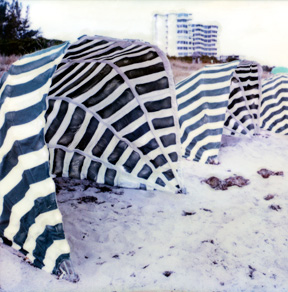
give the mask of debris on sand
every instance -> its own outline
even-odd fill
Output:
[[[223,180],[221,180],[218,178],[213,176],[203,181],[210,185],[213,189],[218,190],[226,190],[229,188],[227,187],[235,186],[242,187],[247,185],[251,182],[249,180],[244,178],[241,176],[236,176],[227,178]]]
[[[220,189],[223,190],[227,190],[227,186],[223,184],[223,180],[222,182],[219,178],[212,176],[214,177],[211,177],[206,180],[203,181],[210,185],[213,189],[220,190]]]
[[[182,216],[191,216],[196,214],[196,212],[191,212],[183,211],[182,214]]]
[[[276,196],[272,194],[268,194],[268,195],[264,197],[264,200],[268,200],[267,201],[272,199]]]
[[[254,279],[254,272],[257,270],[250,265],[248,266],[249,268],[249,277],[252,279]]]
[[[259,174],[264,178],[269,178],[271,175],[276,176],[284,176],[284,175],[283,171],[280,171],[274,172],[267,169],[264,169],[264,168],[256,172]]]
[[[249,180],[244,178],[241,176],[236,176],[234,177],[230,177],[224,180],[228,187],[232,186],[236,185],[234,186],[242,187],[247,185],[251,182]]]
[[[163,275],[166,277],[168,277],[174,272],[172,271],[166,271],[164,273],[163,271]]]
[[[278,212],[278,211],[282,209],[280,205],[270,205],[269,208]]]

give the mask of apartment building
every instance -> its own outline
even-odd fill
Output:
[[[217,56],[217,47],[218,25],[206,25],[193,22],[191,13],[170,13],[168,14],[154,14],[154,42],[159,47],[168,55],[173,56],[192,56],[198,55]]]

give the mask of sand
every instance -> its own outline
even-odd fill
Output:
[[[219,155],[220,165],[204,165],[183,159],[183,177],[187,190],[187,195],[169,193],[105,187],[86,181],[63,179],[57,179],[58,204],[62,213],[66,235],[71,247],[71,256],[75,270],[80,276],[79,283],[71,283],[33,267],[19,256],[18,252],[1,243],[0,248],[0,292],[84,291],[206,291],[287,291],[288,283],[287,273],[288,269],[287,251],[288,247],[287,219],[288,199],[288,163],[288,141],[287,137],[265,132],[253,139],[243,138],[225,138]],[[223,179],[237,175],[249,180],[249,184],[243,187],[233,186],[224,191],[213,189],[203,181],[212,176]],[[283,171],[283,176],[276,175],[265,178],[257,173],[262,167],[274,172]]]

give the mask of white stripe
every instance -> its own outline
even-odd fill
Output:
[[[279,129],[284,126],[288,124],[288,120],[286,119],[282,120],[284,121],[278,122],[274,127],[273,125],[272,131],[276,133],[278,129]],[[284,115],[284,113],[282,113],[281,117],[279,114],[278,118],[283,117]]]
[[[113,57],[113,63],[115,63],[122,59],[127,58],[129,59],[135,57],[141,56],[146,54],[149,52],[155,52],[154,48],[150,47],[144,50],[141,50],[144,47],[140,48],[139,47],[137,48],[135,47],[134,49],[128,52],[124,52],[119,56],[117,56]],[[145,64],[149,61],[143,60],[141,61],[143,62],[137,61],[137,65]],[[155,58],[152,60],[159,60],[159,62],[163,60],[157,55],[153,57]],[[124,70],[128,67],[124,65],[120,67]],[[141,51],[139,52],[136,51],[140,49]],[[129,64],[128,66],[130,66]]]
[[[81,171],[80,178],[83,179],[87,179],[88,174],[88,170],[92,161],[90,158],[86,157],[85,157]]]
[[[276,111],[279,110],[285,106],[288,106],[288,101],[283,101],[278,105],[268,109],[265,114],[261,117],[261,121],[263,122],[265,118],[266,118],[271,114]],[[273,99],[272,102],[265,104],[265,107],[262,107],[262,111],[264,111],[268,105],[273,105],[277,104],[280,100],[281,99]],[[286,115],[284,114],[287,113],[287,110],[283,110],[282,115]],[[282,96],[279,98],[283,97],[285,96]]]
[[[67,129],[71,121],[76,108],[76,105],[72,103],[69,103],[68,105],[68,109],[65,115],[65,116],[56,132],[54,134],[52,138],[49,142],[49,143],[54,144],[56,144],[63,135]]]
[[[8,75],[7,79],[6,80],[2,86],[0,90],[0,95],[2,95],[2,94],[7,85],[13,86],[23,84],[28,82],[32,80],[38,76],[39,75],[43,73],[47,70],[51,68],[55,65],[58,65],[62,59],[63,56],[62,55],[60,56],[52,62],[51,62],[40,67],[30,71],[26,73],[24,73],[17,75]],[[48,79],[51,80],[51,79],[52,78]],[[22,95],[21,93],[20,97]]]
[[[90,42],[85,44],[81,39],[81,41],[78,43],[80,44],[83,42],[83,44],[82,45],[75,48],[68,48],[67,54],[68,53],[72,52],[73,54],[74,55],[71,55],[74,57],[84,53],[92,52],[95,50],[97,50],[110,45],[114,43],[110,42],[101,45],[97,44],[102,40],[96,39]],[[87,48],[84,52],[81,50],[83,50],[87,47],[93,46],[91,45],[96,45],[92,48],[88,49]],[[77,43],[73,43],[73,45],[77,44]],[[71,56],[68,56],[68,58],[71,57]],[[82,52],[78,52],[81,51],[82,51]],[[73,53],[78,53],[76,54]]]
[[[221,141],[222,135],[218,135],[214,136],[208,136],[206,137],[202,140],[197,142],[197,143],[191,151],[190,155],[188,156],[192,159],[194,158],[199,149],[203,146],[208,144],[209,143],[217,143]],[[210,156],[214,155],[215,152],[210,150],[206,150],[206,151],[204,151],[201,157],[199,162],[205,163],[207,160],[208,156]],[[205,155],[202,160],[202,158],[205,152],[207,153]],[[219,148],[217,152],[218,154],[219,150]],[[211,152],[211,155],[210,154]]]
[[[207,103],[207,104],[212,103],[221,103],[227,101],[228,101],[228,94],[224,94],[216,97],[210,97],[204,96],[201,98],[197,100],[193,101],[187,106],[178,110],[179,116],[181,117],[190,112],[198,108],[198,107]],[[223,106],[223,111],[225,111],[227,107],[226,105],[225,109]],[[204,108],[200,111],[205,111],[206,109]],[[183,127],[182,125],[181,127]]]
[[[93,155],[92,152],[93,148],[95,147],[102,136],[107,128],[101,123],[100,122],[96,130],[90,141],[86,147],[84,151],[89,154]]]
[[[113,136],[108,145],[106,145],[105,149],[101,156],[101,160],[109,161],[108,160],[108,156],[109,158],[110,154],[112,154],[114,149],[119,141],[119,139],[115,136]]]
[[[70,253],[70,248],[67,241],[64,239],[62,240],[55,240],[52,245],[48,248],[45,255],[45,260],[44,258],[43,262],[45,266],[42,269],[50,273],[52,273],[53,270],[56,263],[57,258],[62,254],[65,254]]]
[[[11,209],[11,214],[8,227],[4,231],[4,236],[12,241],[13,238],[19,230],[20,226],[20,221],[23,216],[33,208],[35,200],[41,197],[44,197],[54,192],[55,192],[55,184],[51,178],[47,178],[46,180],[31,184],[23,199],[14,205]]]
[[[140,69],[149,67],[150,66],[155,65],[159,63],[161,63],[163,64],[162,60],[158,57],[151,60],[148,60],[144,62],[139,63],[135,63],[128,65],[124,67],[123,68],[124,73],[126,74],[127,71]],[[130,56],[129,57],[130,59]],[[164,68],[163,69],[164,71]]]
[[[97,95],[98,91],[102,89],[102,87],[106,85],[109,81],[117,75],[117,71],[116,73],[113,69],[109,74],[105,76],[102,80],[95,85],[89,90],[88,91],[81,94],[74,98],[72,100],[78,103],[83,103],[88,99],[92,97],[93,95]],[[71,92],[78,88],[82,85],[86,83],[89,80],[87,79],[86,79],[81,82],[81,83],[71,90],[70,90],[67,92],[65,92],[64,96],[68,96],[69,94],[69,92]],[[93,77],[97,74],[93,74],[93,76],[91,77]],[[57,96],[56,92],[55,95],[56,96]]]
[[[85,134],[89,124],[92,118],[92,115],[86,112],[84,120],[81,125],[77,132],[76,132],[72,142],[71,143],[68,147],[70,149],[75,149],[76,147],[80,142]]]
[[[22,176],[24,171],[35,167],[40,165],[48,161],[48,151],[46,147],[43,147],[43,148],[37,151],[24,155],[21,155],[17,158],[19,159],[18,163],[0,182],[0,214],[2,213],[3,209],[3,204],[4,196],[10,192],[22,179],[23,178]]]
[[[166,71],[162,71],[160,72],[151,74],[142,76],[137,78],[129,79],[129,80],[133,86],[145,84],[152,82],[150,83],[157,81],[162,78],[165,77],[167,78],[167,74]]]
[[[40,102],[49,89],[49,86],[51,82],[50,78],[46,84],[45,84],[40,88],[36,91],[30,92],[14,98],[6,98],[3,105],[2,105],[0,113],[0,130],[3,125],[5,121],[5,117],[8,112],[15,112],[23,110]]]
[[[44,53],[42,53],[38,55],[34,56],[26,55],[25,58],[22,58],[18,60],[13,64],[19,66],[21,65],[24,65],[31,62],[36,61],[43,58],[58,52],[61,51],[66,44],[62,45],[64,46],[59,47]]]
[[[45,134],[50,127],[52,123],[56,117],[58,113],[62,102],[60,101],[62,100],[56,100],[53,105],[53,109],[50,113],[46,120],[45,126],[44,129]]]
[[[119,120],[129,113],[132,112],[135,108],[139,106],[136,99],[132,99],[131,101],[121,108],[122,109],[115,112],[115,113],[106,119],[104,119],[106,123],[110,124],[111,125]],[[129,134],[131,131],[132,133],[134,128],[132,128],[129,126],[137,121],[138,127],[135,128],[135,129],[139,127],[140,126],[140,122],[143,118],[146,122],[146,118],[144,114],[139,118],[137,119],[133,122],[124,128],[124,129],[128,128]],[[125,135],[121,135],[122,137]],[[121,132],[122,134],[122,129]]]
[[[62,223],[62,217],[60,211],[58,209],[43,213],[36,217],[35,222],[29,229],[27,236],[27,238],[23,246],[23,250],[24,249],[27,251],[32,255],[34,250],[36,246],[36,242],[37,238],[38,237],[43,233],[47,225],[53,226]]]
[[[275,91],[271,92],[269,92],[269,94],[263,96],[263,98],[267,98],[266,97],[271,95],[272,97],[271,99],[267,100],[261,105],[262,111],[269,105],[278,103],[282,98],[286,97],[286,98],[288,97],[288,93],[286,92],[280,92],[280,88],[277,88]],[[277,97],[276,96],[278,92],[279,92],[279,93]]]
[[[62,176],[65,177],[69,177],[69,170],[70,164],[74,154],[73,152],[65,152],[65,155],[63,163]]]
[[[56,83],[52,86],[50,87],[50,91],[57,87],[62,83],[64,83],[65,84],[60,87],[63,87],[67,85],[68,84],[64,81],[66,80],[77,71],[82,67],[85,65],[83,64],[78,64],[73,70],[67,73]],[[66,64],[60,67],[60,69],[57,69],[55,73],[53,75],[52,80],[54,79],[64,71],[72,65],[70,63],[66,63]]]
[[[127,84],[124,83],[121,85],[108,96],[104,99],[95,105],[96,106],[89,107],[90,110],[94,112],[98,112],[104,108],[113,104],[120,96],[128,88]],[[77,101],[79,102],[78,98]],[[131,102],[127,103],[130,104],[130,103]],[[121,110],[122,112],[122,107]]]
[[[209,157],[218,156],[219,150],[220,149],[208,149],[210,150],[206,151],[203,152],[201,157],[199,161],[201,163],[206,163]],[[217,140],[216,142],[218,142]]]
[[[120,167],[124,164],[132,153],[133,151],[133,149],[132,149],[128,146],[123,153],[120,158],[117,162],[116,165]],[[122,170],[126,172],[124,169]]]
[[[195,115],[188,119],[183,122],[181,126],[181,136],[182,136],[187,127],[194,124],[199,121],[205,116],[216,116],[225,114],[226,110],[226,106],[224,109],[224,107],[222,108],[210,109],[210,108],[203,110],[196,115]],[[212,124],[212,122],[209,121],[207,124],[209,125]],[[224,119],[223,122],[224,124]],[[213,123],[214,124],[214,121]]]
[[[92,51],[87,55],[81,57],[77,57],[79,58],[75,60],[80,60],[91,61],[89,60],[97,61],[103,59],[111,58],[114,54],[117,54],[122,53],[123,49],[123,48],[113,52],[108,54],[108,50],[109,51],[119,45],[117,42],[112,42],[111,44],[110,42],[108,48],[107,46],[108,44],[102,46],[101,45],[101,49],[99,45],[100,50],[95,51]],[[103,55],[101,56],[98,55]],[[69,60],[69,57],[68,58]]]
[[[205,130],[222,129],[223,127],[224,121],[219,121],[221,122],[210,123],[204,124],[195,130],[188,133],[187,138],[182,144],[182,150],[184,154],[185,152],[185,150],[195,137],[199,135],[205,131]],[[210,139],[211,139],[211,143],[215,141],[214,134],[213,136],[209,135],[202,140],[200,141],[196,141],[195,140],[196,144],[195,148],[200,148],[201,145],[204,145],[202,141],[206,141]],[[217,142],[221,141],[221,136],[223,135],[217,135],[218,138]],[[220,141],[219,139],[220,136]],[[200,145],[199,147],[197,146]],[[194,155],[189,155],[192,156]]]
[[[26,124],[14,126],[10,128],[7,132],[5,140],[0,149],[0,163],[1,163],[4,157],[11,149],[16,139],[19,141],[33,136],[39,133],[44,126],[44,114],[46,113],[42,112],[37,118],[30,122]]]
[[[98,71],[100,70],[104,67],[101,63],[93,72],[93,73],[80,82],[81,83],[75,82],[80,78],[95,65],[95,62],[92,62],[78,74],[71,80],[66,83],[64,79],[63,83],[61,79],[61,82],[64,84],[52,95],[56,96],[62,91],[64,90],[65,92],[62,96],[68,96],[68,95],[76,90],[100,72]],[[64,89],[67,87],[71,85],[72,83],[73,87],[67,91]]]
[[[104,165],[105,164],[101,164],[100,168],[99,169],[97,179],[97,183],[102,184],[106,183],[105,182],[105,173],[107,169]]]
[[[188,77],[176,85],[176,95],[178,95],[189,88],[190,87],[200,80],[205,79],[212,79],[212,80],[226,76],[230,76],[233,71],[235,70],[236,66],[236,65],[229,70],[223,71],[221,71],[234,65],[232,63],[228,63],[223,66],[208,65],[202,68],[201,71],[197,71],[192,74]],[[186,81],[197,75],[198,74],[200,75],[196,77],[188,82]],[[206,73],[206,71],[215,71],[212,73]],[[181,86],[183,83],[187,82],[186,84]],[[201,74],[198,73],[202,72],[201,73]]]
[[[226,101],[227,99],[228,101],[229,93],[227,93],[215,96],[205,96],[205,91],[212,91],[220,89],[222,89],[222,90],[229,86],[229,84],[219,83],[215,83],[217,84],[201,84],[195,89],[179,99],[178,98],[178,102],[179,106],[180,106],[187,101],[191,100],[190,101],[191,103],[198,102],[199,104],[203,103],[200,101],[204,98],[208,98],[210,102],[214,102],[213,101],[214,98],[217,103],[219,98],[220,99],[226,97]],[[195,96],[199,94],[199,93],[203,92],[203,96],[198,99],[198,101],[192,101],[195,100]],[[185,106],[187,107],[191,106],[189,105]]]

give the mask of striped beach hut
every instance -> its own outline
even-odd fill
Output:
[[[49,155],[47,146],[44,139],[45,115],[47,104],[47,98],[52,76],[63,57],[68,45],[67,43],[23,57],[10,68],[9,74],[5,74],[1,80],[0,99],[0,235],[4,242],[21,251],[31,262],[35,266],[51,273],[58,274],[64,273],[72,281],[78,278],[76,274],[68,272],[71,265],[69,244],[65,238],[61,215],[56,202],[55,186],[49,172]]]
[[[245,135],[252,136],[259,133],[259,103],[261,96],[261,78],[262,70],[260,65],[254,62],[248,61],[236,61],[224,64],[209,65],[191,75],[176,85],[176,93],[178,105],[178,109],[182,150],[182,154],[186,159],[207,163],[216,163],[218,154],[221,144],[222,135]]]
[[[268,79],[264,80],[262,86],[262,95],[260,117],[260,124],[262,129],[276,133],[287,135],[288,133],[288,74],[277,74]]]
[[[49,103],[46,114],[45,139],[49,149],[52,173],[58,176],[78,178],[87,178],[100,183],[119,186],[151,190],[155,189],[173,192],[181,191],[182,185],[178,172],[180,156],[180,147],[179,128],[174,84],[171,70],[167,58],[158,48],[139,41],[121,41],[110,38],[88,37],[83,37],[70,46],[53,77],[48,99]]]

